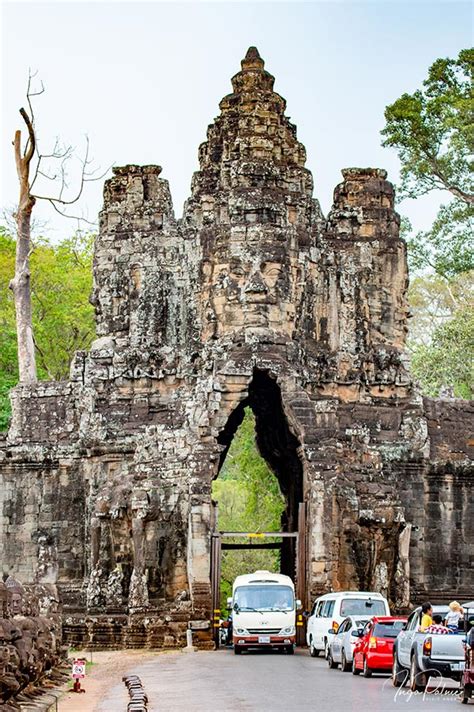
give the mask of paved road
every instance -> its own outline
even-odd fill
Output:
[[[405,687],[397,696],[388,676],[379,675],[366,679],[336,670],[329,670],[324,659],[311,659],[306,650],[298,650],[294,656],[257,652],[235,656],[231,650],[220,650],[215,652],[179,653],[164,654],[129,671],[140,676],[150,699],[150,712],[343,712],[400,712],[404,710],[429,712],[461,709],[460,701],[452,694],[412,694]],[[97,709],[101,712],[125,710],[127,700],[122,683],[113,687]]]

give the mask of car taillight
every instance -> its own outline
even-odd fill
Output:
[[[339,625],[336,621],[332,621],[332,628],[335,634],[336,633],[337,633],[339,626]]]
[[[371,649],[376,649],[377,647],[377,638],[373,636],[372,635],[369,639],[369,646],[367,646]]]
[[[423,655],[428,656],[432,655],[431,654],[432,648],[432,639],[430,638],[426,638],[423,644]]]

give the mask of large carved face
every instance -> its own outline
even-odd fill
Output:
[[[250,251],[239,254],[235,251],[230,250],[227,254],[216,255],[215,260],[207,259],[202,263],[205,336],[219,336],[243,329],[272,329],[276,331],[287,331],[287,327],[294,315],[291,303],[291,269],[288,257],[275,250]]]
[[[140,489],[133,489],[131,497],[131,508],[133,517],[139,519],[145,519],[150,509],[150,502],[148,494],[146,490]]]
[[[20,589],[12,589],[10,592],[9,609],[10,615],[13,616],[20,615],[23,610],[23,595]]]

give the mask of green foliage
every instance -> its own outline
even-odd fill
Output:
[[[417,233],[408,237],[407,241],[409,253],[410,265],[414,270],[422,270],[430,267],[437,274],[449,280],[453,279],[457,275],[474,269],[474,207],[457,200],[453,200],[449,204],[441,206],[430,231]]]
[[[403,235],[407,241],[410,267],[414,274],[408,293],[412,315],[408,346],[412,353],[412,372],[426,394],[436,396],[447,392],[463,398],[472,397],[473,328],[472,311],[472,278],[474,267],[474,205],[473,182],[474,126],[474,49],[461,50],[457,59],[442,58],[435,61],[429,69],[423,88],[411,94],[405,93],[385,110],[386,125],[382,133],[384,140],[383,145],[395,148],[401,163],[399,194],[401,198],[417,198],[434,190],[448,191],[452,201],[441,206],[430,230],[413,235],[408,220],[403,222]]]
[[[458,310],[467,310],[473,306],[473,273],[467,272],[458,275],[452,279],[448,280],[436,273],[420,273],[412,276],[408,293],[411,317],[410,322],[409,345],[413,346],[418,344],[428,346],[432,341],[434,333],[437,329],[455,316]]]
[[[75,351],[88,348],[94,336],[94,326],[93,309],[88,300],[92,287],[92,252],[93,236],[76,235],[55,245],[42,237],[35,244],[30,263],[34,334],[39,378],[60,380],[68,377],[70,362]],[[10,413],[8,394],[10,388],[16,384],[18,378],[16,333],[13,295],[7,286],[14,275],[16,242],[4,228],[0,228],[0,429],[6,429]]]
[[[413,377],[420,382],[424,394],[432,396],[438,396],[444,393],[463,398],[473,398],[474,319],[473,271],[459,274],[448,280],[444,276],[434,273],[416,275],[411,282],[409,292],[411,317],[408,347],[411,352]]]
[[[474,312],[472,307],[458,309],[450,320],[435,329],[430,345],[419,344],[415,349],[412,358],[412,368],[424,391],[427,395],[436,396],[442,394],[469,399],[474,396]]]
[[[474,72],[474,49],[461,50],[457,59],[442,58],[435,61],[430,68],[422,89],[411,94],[405,93],[385,110],[386,125],[382,133],[385,138],[383,145],[393,147],[397,150],[401,165],[401,196],[414,198],[436,189],[448,190],[461,201],[472,195],[472,152],[474,144],[474,98],[472,81]]]
[[[233,440],[220,474],[217,480],[213,483],[212,496],[218,503],[218,528],[222,531],[241,531],[250,532],[279,531],[281,527],[281,516],[284,509],[284,499],[280,491],[277,480],[259,454],[255,442],[255,419],[251,410],[246,409],[245,417]],[[279,557],[277,552],[272,550],[240,551],[232,551],[223,552],[221,578],[221,606],[225,609],[227,597],[231,595],[233,581],[237,575],[260,569],[279,570]]]

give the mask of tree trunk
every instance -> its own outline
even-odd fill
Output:
[[[30,194],[29,177],[29,163],[31,159],[31,141],[30,149],[24,157],[21,156],[20,149],[21,134],[18,130],[15,135],[15,155],[20,186],[20,195],[18,209],[16,213],[17,233],[15,275],[9,285],[13,292],[16,315],[16,323],[18,352],[19,380],[23,383],[33,383],[37,381],[37,375],[32,323],[31,291],[30,278],[31,215],[36,199]]]

